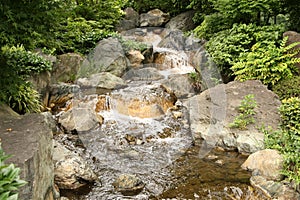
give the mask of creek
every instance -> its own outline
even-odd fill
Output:
[[[202,141],[191,132],[188,109],[183,104],[185,98],[179,98],[171,92],[162,83],[167,80],[170,76],[179,75],[183,76],[195,71],[191,55],[197,51],[186,51],[178,47],[179,42],[175,40],[168,45],[160,45],[163,37],[167,34],[165,29],[148,29],[137,29],[126,33],[123,37],[141,41],[153,46],[153,53],[164,55],[163,62],[146,64],[140,68],[134,69],[136,73],[129,73],[125,74],[127,86],[104,94],[77,95],[76,101],[87,99],[91,102],[102,102],[97,111],[104,119],[103,124],[95,130],[84,132],[79,132],[77,136],[85,147],[78,150],[88,161],[99,178],[99,182],[76,191],[62,190],[62,195],[74,200],[119,199],[236,199],[242,198],[246,199],[249,194],[249,182],[250,174],[240,168],[246,157],[234,151],[225,151],[219,148],[207,149],[206,154],[201,154],[203,148]],[[129,196],[115,190],[114,183],[117,177],[123,174],[131,174],[136,176],[144,183],[144,187],[138,195]],[[148,69],[157,70],[159,78],[153,77]],[[209,73],[205,73],[204,80],[208,80]],[[188,97],[197,93],[195,92],[184,95]]]

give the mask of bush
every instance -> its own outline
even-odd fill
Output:
[[[239,57],[239,62],[236,62],[231,68],[235,76],[236,74],[236,79],[242,81],[255,79],[260,80],[266,85],[271,87],[280,81],[286,78],[288,79],[292,77],[297,71],[295,64],[300,62],[300,58],[293,57],[299,52],[295,51],[292,51],[293,47],[294,47],[300,43],[295,43],[288,46],[285,46],[287,39],[287,37],[282,40],[280,47],[276,46],[275,42],[270,42],[266,44],[262,42],[257,43],[251,48],[251,52],[241,53]]]
[[[289,180],[294,181],[295,185],[296,186],[300,184],[300,150],[299,152],[300,146],[300,99],[297,97],[293,97],[288,99],[283,100],[280,109],[281,117],[282,121],[281,126],[281,130],[271,133],[265,132],[266,137],[265,142],[267,148],[271,148],[279,150],[283,154],[284,158],[284,168],[282,174],[286,176]]]
[[[18,194],[17,189],[18,191],[19,187],[23,186],[27,183],[19,178],[20,169],[15,167],[14,164],[7,165],[3,162],[10,156],[5,155],[1,147],[0,148],[0,199],[3,200],[17,200],[18,198]]]
[[[225,30],[220,32],[216,34],[207,42],[206,47],[207,51],[211,56],[214,62],[216,63],[222,74],[229,76],[233,74],[230,68],[236,62],[240,61],[240,54],[250,51],[250,49],[254,44],[259,42],[265,44],[271,41],[278,41],[281,36],[283,32],[282,27],[276,25],[270,26],[257,26],[253,24],[235,24],[231,29]]]
[[[38,92],[33,89],[31,85],[27,80],[30,75],[37,74],[42,72],[51,70],[51,63],[40,56],[36,54],[25,50],[24,46],[12,47],[5,46],[1,48],[0,57],[0,64],[2,71],[0,75],[0,102],[4,102],[13,108],[17,112],[21,114],[28,112],[36,112],[40,110],[40,105]]]
[[[275,85],[273,86],[272,90],[279,96],[281,100],[286,99],[292,97],[299,97],[300,99],[300,76],[294,76],[288,79],[284,79],[280,81]]]

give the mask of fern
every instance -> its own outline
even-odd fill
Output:
[[[251,47],[251,52],[247,53],[243,53],[239,56],[240,61],[235,63],[231,68],[231,69],[236,77],[236,80],[244,81],[253,79],[260,80],[266,85],[272,87],[281,80],[286,78],[290,78],[297,72],[297,68],[295,66],[296,63],[300,63],[300,58],[295,57],[299,52],[299,50],[295,50],[295,46],[299,45],[300,43],[294,43],[286,46],[287,38],[284,38],[281,42],[279,47],[276,47],[275,42],[271,42],[267,45],[261,43],[257,43]]]

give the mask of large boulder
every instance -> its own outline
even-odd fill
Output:
[[[131,51],[127,52],[127,57],[129,60],[131,67],[140,67],[142,65],[142,61],[146,58],[144,56],[140,51],[136,50],[129,50]]]
[[[51,200],[55,199],[54,180],[54,168],[52,159],[53,153],[53,144],[52,140],[53,136],[53,130],[55,127],[55,123],[52,117],[49,113],[39,114],[29,114],[22,116],[17,116],[17,114],[11,115],[12,111],[8,108],[0,109],[0,136],[3,150],[7,154],[14,155],[5,162],[8,163],[13,163],[21,169],[21,179],[27,181],[27,184],[19,189],[19,199],[34,200]]]
[[[119,87],[123,87],[125,86],[125,82],[121,78],[114,75],[108,72],[100,72],[102,73],[97,73],[92,75],[88,78],[79,78],[76,82],[77,84],[83,88],[96,88],[111,90]]]
[[[264,177],[269,180],[275,180],[279,181],[283,178],[280,172],[283,168],[283,156],[279,154],[278,150],[266,149],[254,153],[249,156],[247,160],[243,163],[242,168],[246,170],[254,171],[254,173]]]
[[[79,155],[69,150],[61,144],[55,141],[54,144],[54,152],[53,156],[54,166],[54,175],[55,182],[59,188],[64,189],[76,189],[84,185],[89,182],[93,182],[98,179],[96,174],[92,171],[87,162],[82,159]]]
[[[252,80],[252,81],[239,82],[235,81],[227,84],[220,84],[201,93],[189,99],[185,104],[188,108],[190,112],[190,120],[192,133],[197,137],[203,138],[209,146],[215,146],[215,145],[231,149],[237,149],[241,152],[246,153],[252,153],[264,148],[264,135],[260,130],[261,127],[269,127],[277,128],[280,121],[280,117],[278,111],[278,107],[280,106],[280,102],[277,96],[259,81]],[[246,130],[241,130],[237,128],[231,128],[229,126],[239,114],[238,109],[244,97],[249,94],[253,94],[256,102],[257,102],[257,106],[254,110],[256,113],[254,117],[256,123],[248,125]]]
[[[143,27],[157,27],[162,26],[169,21],[170,17],[169,14],[165,13],[158,9],[155,9],[148,12],[149,13],[144,13],[140,15],[140,26]]]
[[[139,23],[139,15],[134,9],[129,7],[124,10],[125,14],[124,19],[121,19],[119,23],[116,28],[117,31],[120,32],[132,29],[138,27]]]
[[[126,69],[128,64],[128,60],[126,57],[121,44],[117,38],[106,38],[108,39],[101,40],[97,45],[94,50],[90,53],[88,57],[83,63],[79,71],[79,77],[88,77],[92,75],[93,74],[103,72],[110,72],[110,73],[119,77],[123,75]]]
[[[176,16],[172,18],[171,19],[165,26],[166,28],[171,29],[178,29],[182,31],[189,31],[195,28],[196,26],[193,22],[193,17],[195,13],[195,11],[193,10],[189,11],[187,11]]]
[[[191,80],[187,74],[173,74],[175,75],[170,75],[167,80],[163,81],[162,86],[165,88],[170,91],[173,91],[177,98],[187,98],[192,96],[196,94],[196,91]]]
[[[286,45],[289,45],[296,42],[300,42],[300,33],[298,33],[294,31],[288,31],[284,33],[283,32],[283,37],[288,37],[288,39]],[[296,65],[298,68],[300,72],[300,63],[297,63]],[[293,49],[298,49],[300,48],[300,44],[299,44]],[[298,58],[300,58],[300,52],[295,56]]]
[[[163,75],[159,73],[159,71],[155,68],[149,67],[145,67],[147,68],[136,69],[132,69],[128,71],[128,72],[124,74],[123,79],[133,81],[142,81],[140,80],[149,81],[153,81],[163,79],[164,77]]]
[[[98,116],[94,109],[89,108],[73,107],[73,108],[67,111],[60,114],[58,122],[67,132],[77,131],[80,132],[89,131],[97,127],[101,122],[100,116]]]
[[[57,57],[57,61],[54,65],[51,74],[52,83],[65,82],[73,82],[76,78],[77,74],[84,59],[81,55],[74,53],[69,53],[65,54],[59,55]]]

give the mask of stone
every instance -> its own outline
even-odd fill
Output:
[[[168,76],[168,79],[162,82],[162,86],[165,88],[167,88],[175,94],[177,98],[185,98],[190,97],[196,94],[195,87],[194,89],[193,84],[188,75],[189,74],[176,74]]]
[[[263,126],[267,127],[269,126],[276,130],[280,122],[280,116],[278,110],[278,108],[281,104],[277,96],[259,81],[252,80],[243,82],[234,81],[227,84],[220,84],[188,99],[184,104],[188,108],[189,112],[191,126],[191,130],[195,138],[203,138],[209,147],[219,146],[228,149],[238,149],[241,153],[245,153],[249,154],[264,148],[263,145],[264,134],[258,129]],[[245,95],[249,94],[253,94],[257,103],[257,107],[253,110],[257,113],[254,115],[255,123],[248,125],[246,130],[242,130],[235,128],[230,128],[229,125],[239,114],[237,109]]]
[[[184,51],[185,49],[185,39],[186,39],[182,31],[178,30],[170,30],[166,35],[158,45],[160,47],[165,48],[169,48],[178,51]]]
[[[127,53],[127,57],[129,60],[131,67],[135,67],[134,68],[138,67],[142,65],[142,62],[145,58],[141,52],[137,50],[131,50]]]
[[[117,31],[120,32],[132,29],[138,27],[139,23],[139,15],[134,9],[129,7],[124,10],[125,14],[124,19],[121,19],[119,23],[116,28]]]
[[[52,160],[53,152],[53,141],[52,143],[53,133],[50,127],[55,126],[54,119],[50,120],[51,116],[51,113],[39,114],[28,114],[21,116],[15,114],[11,115],[12,111],[8,108],[0,109],[0,136],[2,145],[1,145],[5,153],[13,156],[6,160],[6,163],[13,163],[20,168],[20,178],[28,182],[27,184],[19,189],[19,199],[34,200],[50,200],[54,199],[53,192],[54,184],[54,168]],[[4,115],[3,110],[7,110]]]
[[[108,72],[100,72],[102,73],[98,73],[94,74],[87,78],[80,78],[75,82],[82,88],[100,88],[104,89],[111,90],[122,87],[125,87],[126,85],[123,79],[112,74]]]
[[[277,196],[278,193],[281,192],[282,188],[282,184],[279,182],[272,181],[268,181],[268,180],[261,176],[252,176],[250,179],[250,184],[257,190],[261,191],[267,198],[271,198],[272,199]]]
[[[52,84],[62,82],[74,82],[76,78],[81,65],[84,59],[82,56],[76,53],[69,53],[65,54],[59,55],[57,57],[57,61],[53,67],[53,69],[51,72],[51,82]]]
[[[149,13],[144,13],[140,15],[140,27],[157,27],[162,26],[169,21],[170,17],[169,14],[165,13],[158,9],[155,9],[148,12]]]
[[[60,189],[76,189],[84,185],[88,182],[93,182],[98,179],[96,174],[92,171],[87,162],[83,160],[80,156],[73,152],[69,150],[61,144],[55,141],[54,142],[54,151],[53,155],[54,167],[54,178],[56,183]]]
[[[284,160],[282,154],[281,156],[277,150],[269,149],[263,149],[265,150],[258,151],[250,155],[246,161],[245,161],[241,167],[246,170],[255,171],[261,176],[269,180],[280,181],[283,177],[280,172],[283,168],[283,164]]]
[[[130,174],[122,174],[117,178],[113,184],[113,185],[117,191],[121,192],[124,196],[125,195],[131,196],[139,194],[143,189],[145,185],[137,176]]]
[[[147,68],[133,69],[132,69],[125,73],[123,77],[122,78],[126,80],[135,81],[153,81],[163,79],[164,77],[156,68],[146,67]]]
[[[127,68],[128,64],[128,60],[125,55],[124,51],[121,44],[117,38],[111,38],[113,37],[105,39],[104,39],[100,41],[94,49],[88,56],[86,60],[84,60],[82,65],[78,73],[78,77],[81,78],[85,77],[89,77],[93,74],[103,72],[109,72],[114,75],[120,77],[123,75]]]
[[[174,30],[174,29],[178,29],[185,32],[188,31],[192,30],[197,26],[193,23],[193,19],[195,12],[194,10],[190,10],[180,14],[170,19],[170,20],[165,26],[166,28]]]
[[[58,123],[68,132],[76,131],[78,132],[89,131],[95,128],[100,125],[99,117],[97,117],[96,111],[90,108],[85,108],[75,107],[65,112],[62,112],[59,116]]]
[[[286,44],[287,46],[291,44],[296,42],[300,42],[300,33],[298,33],[294,31],[288,31],[283,33],[283,37],[288,37],[287,43]],[[294,49],[298,49],[299,51],[300,45],[299,43],[298,45],[294,47]],[[300,63],[296,63],[297,68],[298,66],[299,72],[300,70]],[[300,58],[300,52],[298,52],[298,54],[294,57],[299,58]]]

